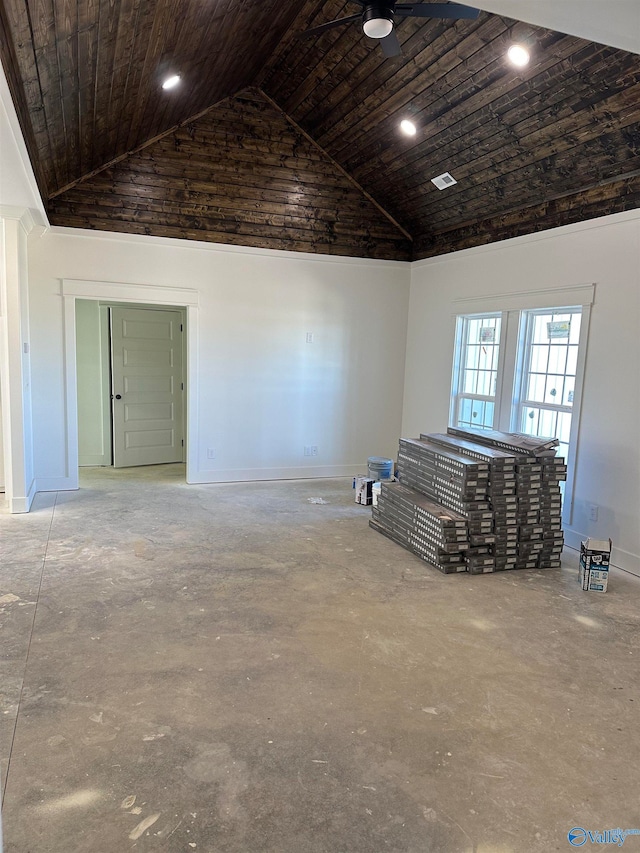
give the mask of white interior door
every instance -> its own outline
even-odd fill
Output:
[[[177,462],[183,461],[182,317],[180,312],[151,309],[113,307],[111,311],[112,382],[114,468]]]

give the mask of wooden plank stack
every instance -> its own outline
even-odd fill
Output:
[[[422,434],[419,439],[400,439],[398,465],[399,484],[383,484],[380,502],[373,514],[372,526],[444,571],[467,571],[474,574],[504,570],[559,567],[564,540],[562,529],[560,482],[566,478],[564,459],[555,457],[557,441],[495,431],[480,432],[451,428],[446,433]],[[456,530],[456,551],[444,550],[451,532],[443,532],[450,526]],[[438,520],[439,528],[418,521],[426,510]],[[459,516],[464,522],[452,525],[451,518]]]
[[[469,548],[468,529],[465,517],[430,500],[419,492],[400,483],[382,481],[379,502],[372,510],[371,526],[446,573],[467,571],[463,553]]]

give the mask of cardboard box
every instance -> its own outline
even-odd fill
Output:
[[[356,477],[355,482],[355,502],[364,505],[372,505],[373,497],[373,485],[374,481],[372,478],[364,477]]]
[[[611,548],[612,544],[611,540],[598,540],[589,538],[581,542],[580,557],[579,580],[582,589],[588,591],[606,592],[608,584]]]

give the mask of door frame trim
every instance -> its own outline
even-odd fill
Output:
[[[64,383],[66,448],[66,471],[67,489],[79,489],[76,341],[76,318],[75,305],[76,299],[86,299],[98,301],[130,302],[186,309],[186,363],[185,367],[186,393],[185,411],[186,415],[185,434],[186,444],[186,483],[197,483],[198,416],[198,291],[194,289],[90,280],[62,279],[62,293],[64,309]]]

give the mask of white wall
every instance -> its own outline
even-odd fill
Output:
[[[175,240],[53,229],[31,246],[30,267],[35,462],[39,489],[63,487],[67,471],[65,413],[65,378],[61,279],[83,279],[196,289],[198,298],[198,328],[187,330],[197,337],[197,376],[189,378],[189,393],[198,395],[196,466],[194,481],[205,482],[267,478],[342,475],[365,470],[368,455],[395,455],[400,432],[410,271],[409,264],[323,257],[218,246]],[[318,457],[304,457],[303,446],[318,446]],[[306,343],[307,332],[314,335],[314,343]],[[207,450],[212,449],[216,457],[209,460]]]
[[[586,535],[613,538],[616,565],[640,572],[640,213],[634,211],[452,254],[413,264],[408,331],[407,358],[402,433],[408,435],[444,430],[448,421],[453,353],[454,314],[466,312],[455,303],[458,299],[596,283],[586,363],[574,496],[574,514],[567,541],[574,546]],[[588,504],[600,506],[598,523],[589,522]],[[486,300],[486,311],[492,310],[491,300]]]
[[[38,211],[44,222],[46,218],[44,208],[37,187],[17,118],[2,68],[0,66],[0,205],[34,209]]]
[[[6,498],[12,511],[28,511],[35,488],[34,478],[31,429],[32,425],[31,400],[29,307],[28,302],[28,239],[34,239],[46,219],[4,74],[0,67],[0,380],[2,404],[0,411],[0,455],[3,459],[2,479],[6,488]]]
[[[4,441],[2,419],[2,402],[1,387],[0,390],[0,493],[4,493],[5,489],[4,455]]]

